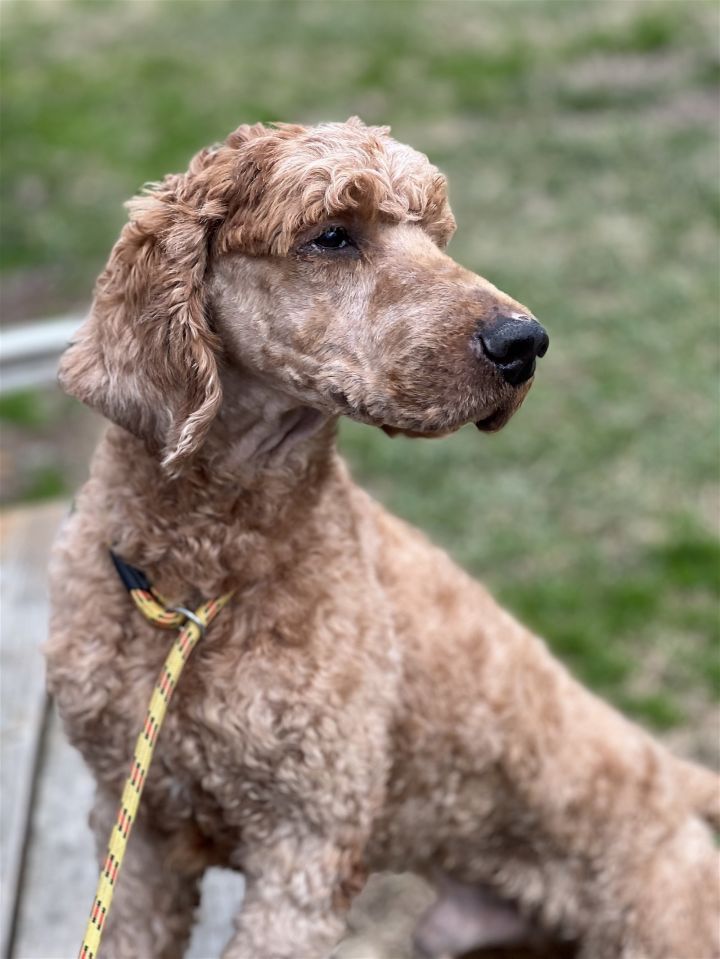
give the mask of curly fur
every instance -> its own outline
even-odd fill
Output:
[[[454,229],[443,176],[421,155],[355,119],[343,124],[238,128],[223,145],[198,153],[185,174],[170,176],[130,203],[130,217],[97,284],[92,313],[61,362],[63,387],[114,421],[95,454],[90,477],[56,544],[52,568],[54,613],[47,652],[49,681],[70,736],[96,775],[98,794],[92,820],[101,854],[138,726],[168,640],[134,612],[108,560],[108,546],[142,569],[172,601],[188,603],[235,588],[237,597],[201,642],[180,684],[162,735],[106,934],[105,957],[180,956],[190,930],[200,877],[207,866],[222,863],[245,871],[248,891],[225,959],[307,959],[329,955],[343,928],[344,911],[368,870],[409,869],[490,891],[482,902],[509,902],[475,932],[532,927],[577,940],[582,957],[669,959],[718,957],[718,873],[708,819],[717,816],[718,782],[711,773],[681,761],[576,683],[546,649],[441,552],[355,487],[334,449],[335,423],[341,413],[392,432],[439,436],[472,421],[498,429],[520,405],[529,386],[510,386],[472,345],[478,330],[501,314],[527,315],[526,308],[450,259],[443,250]],[[321,229],[340,223],[358,239],[358,250],[329,255],[312,243]],[[419,931],[418,948],[438,950],[436,921],[431,944]]]

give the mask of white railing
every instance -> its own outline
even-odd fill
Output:
[[[79,315],[69,315],[0,330],[0,394],[28,388],[51,385],[55,382],[59,357],[84,319]]]

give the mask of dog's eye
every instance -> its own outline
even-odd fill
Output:
[[[347,231],[342,227],[330,227],[313,239],[313,245],[322,249],[331,250],[339,250],[355,246]]]

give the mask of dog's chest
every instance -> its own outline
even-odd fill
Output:
[[[194,818],[208,836],[243,835],[248,829],[265,831],[299,813],[322,829],[327,825],[327,795],[335,796],[333,817],[351,821],[359,816],[367,793],[380,790],[386,765],[389,701],[379,691],[393,673],[387,636],[362,630],[362,619],[356,619],[354,628],[340,616],[309,634],[306,623],[300,623],[293,643],[290,619],[260,623],[249,606],[220,617],[195,650],[180,681],[159,739],[155,764],[148,778],[148,802],[167,819]],[[125,711],[119,702],[108,707],[117,714],[127,745],[131,743],[160,664],[161,652],[172,640],[170,636],[148,656],[146,630],[129,644],[123,662],[115,664],[128,676],[143,674],[143,683],[122,684],[133,691]]]

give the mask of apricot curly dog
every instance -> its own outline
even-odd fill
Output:
[[[525,307],[449,258],[443,250],[454,229],[444,178],[422,155],[356,120],[318,126],[241,126],[221,145],[198,153],[186,174],[169,176],[130,203],[130,217],[97,284],[92,312],[61,362],[62,387],[113,421],[94,458],[91,476],[58,540],[52,565],[54,612],[47,653],[50,685],[70,736],[98,779],[92,823],[103,851],[136,734],[169,640],[134,611],[108,556],[108,547],[142,570],[171,601],[189,604],[235,588],[236,596],[202,640],[183,677],[161,737],[107,931],[104,959],[180,956],[189,936],[201,875],[212,864],[242,869],[248,888],[225,959],[313,959],[330,955],[343,930],[343,915],[368,870],[412,870],[434,879],[474,913],[474,944],[517,940],[538,930],[578,942],[579,956],[595,958],[709,959],[719,955],[717,858],[708,821],[717,821],[717,777],[677,758],[574,681],[546,648],[445,555],[355,487],[334,448],[338,416],[415,436],[440,436],[471,422],[486,432],[504,426],[527,393],[548,335]],[[416,946],[427,955],[452,948],[457,934],[432,913],[421,922]]]

